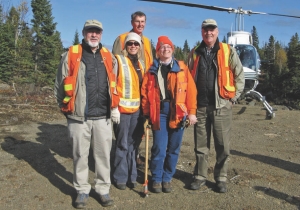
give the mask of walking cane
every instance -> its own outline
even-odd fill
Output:
[[[145,168],[144,175],[145,173],[144,180],[144,185],[143,183],[144,189],[144,194],[147,198],[148,196],[148,147],[149,137],[149,133],[150,125],[148,124],[146,125],[146,129],[145,146]]]

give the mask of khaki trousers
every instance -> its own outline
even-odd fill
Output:
[[[89,194],[91,187],[88,181],[89,179],[88,175],[89,175],[88,159],[90,146],[92,146],[95,163],[95,176],[94,180],[95,184],[95,191],[101,195],[109,193],[111,183],[110,176],[110,155],[112,144],[112,137],[111,120],[109,119],[88,120],[83,122],[76,121],[71,119],[67,119],[69,136],[71,142],[73,146],[73,161],[74,169],[73,182],[74,186],[78,193],[82,193]]]
[[[211,141],[211,133],[213,134],[215,150],[216,154],[216,163],[214,167],[214,177],[215,181],[227,181],[227,176],[228,164],[230,152],[230,139],[232,120],[232,104],[229,100],[225,107],[216,110],[214,106],[202,107],[198,108],[196,114],[198,121],[194,127],[194,140],[195,148],[196,164],[194,170],[194,178],[201,180],[207,180],[208,162],[208,158],[210,147]]]

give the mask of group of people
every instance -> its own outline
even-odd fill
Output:
[[[151,125],[153,136],[150,165],[151,177],[151,188],[154,193],[164,192],[169,194],[172,190],[171,180],[176,171],[183,135],[185,122],[194,126],[194,136],[196,163],[190,189],[196,190],[205,184],[207,178],[208,160],[211,132],[213,133],[216,155],[216,164],[214,170],[214,176],[217,191],[223,193],[227,191],[226,181],[230,149],[230,139],[232,116],[232,107],[240,95],[244,87],[244,78],[242,65],[234,48],[218,41],[218,27],[215,20],[209,19],[203,21],[201,30],[203,41],[191,51],[187,64],[174,58],[174,45],[167,35],[158,37],[155,54],[153,58],[150,40],[142,34],[146,23],[146,15],[139,11],[131,15],[132,30],[117,37],[114,43],[112,53],[100,43],[103,30],[101,22],[94,20],[86,20],[82,32],[84,38],[81,44],[70,47],[69,51],[63,54],[58,70],[55,82],[55,93],[59,106],[67,119],[69,139],[73,149],[73,163],[74,167],[73,184],[77,192],[77,197],[74,203],[76,208],[85,208],[88,200],[91,187],[88,181],[88,157],[91,146],[95,162],[95,191],[99,194],[101,206],[109,206],[113,204],[109,191],[111,184],[111,176],[117,189],[135,188],[137,184],[137,153],[143,134],[144,123]],[[116,145],[112,170],[110,166],[110,154],[112,146],[112,129],[115,133]]]

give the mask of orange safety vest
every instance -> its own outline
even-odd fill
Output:
[[[146,71],[149,69],[153,62],[153,57],[151,56],[151,52],[152,48],[151,47],[151,43],[149,39],[147,37],[143,36],[142,35],[144,50],[145,58],[144,63],[145,61],[145,67]],[[127,35],[130,32],[125,33],[120,35],[120,39],[121,49],[123,50],[125,46],[125,39]]]
[[[74,45],[69,48],[68,57],[69,77],[68,75],[64,80],[64,87],[65,95],[66,95],[63,101],[64,106],[61,107],[62,112],[67,113],[73,113],[75,109],[76,87],[77,77],[80,65],[82,54],[82,48],[81,44],[77,45]],[[106,68],[107,73],[110,83],[110,87],[112,102],[112,107],[115,107],[118,101],[113,93],[116,93],[116,77],[113,71],[112,61],[112,57],[110,53],[106,48],[102,47],[100,51],[101,54]]]
[[[181,70],[176,73],[170,72],[168,75],[168,90],[175,90],[170,92],[173,99],[176,100],[171,100],[170,109],[170,114],[169,127],[174,129],[179,127],[179,125],[183,118],[188,114],[186,105],[187,101],[186,97],[187,91],[188,86],[187,81],[188,68],[184,64],[182,61],[178,61]],[[160,91],[159,86],[157,83],[156,75],[148,73],[147,91],[148,100],[150,104],[150,119],[152,123],[152,130],[160,130]]]
[[[220,49],[217,54],[218,68],[218,76],[217,74],[218,80],[219,91],[220,97],[221,97],[225,99],[230,99],[235,97],[235,90],[236,92],[235,85],[234,76],[232,71],[230,68],[229,63],[230,49],[230,45],[223,43],[219,43]],[[193,68],[191,71],[192,76],[196,82],[197,69],[200,58],[200,55],[197,55],[195,51],[197,47],[193,49],[193,59],[194,61]]]
[[[140,87],[138,74],[137,74],[135,69],[131,62],[128,58],[121,55],[116,55],[116,57],[118,61],[119,67],[117,85],[117,90],[119,97],[119,109],[120,113],[133,113],[137,111],[140,107]],[[142,75],[143,78],[144,76],[145,70],[141,62],[139,60],[139,67],[141,71]]]

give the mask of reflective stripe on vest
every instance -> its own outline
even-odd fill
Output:
[[[63,103],[65,103],[65,104],[69,102],[72,97],[67,96],[63,99]]]
[[[218,62],[219,68],[218,75],[219,93],[222,98],[229,99],[235,97],[235,96],[234,76],[232,71],[229,66],[230,49],[229,45],[224,43],[220,43],[220,49],[218,52]]]
[[[137,81],[133,81],[133,76],[131,70],[129,69],[129,65],[128,61],[124,56],[116,55],[116,57],[118,60],[120,65],[119,66],[119,75],[122,75],[122,79],[121,77],[122,83],[122,91],[119,103],[119,106],[130,109],[133,109],[131,110],[119,110],[122,112],[127,112],[129,113],[133,111],[137,111],[137,110],[140,106],[140,95],[139,90],[133,90],[133,82],[139,82]],[[134,91],[138,91],[138,94],[136,94],[137,98],[133,98],[134,92]],[[142,75],[145,69],[141,69]],[[140,62],[139,63],[140,68],[142,66]]]
[[[103,59],[104,63],[105,66],[108,71],[109,72],[113,71],[112,62],[112,60],[110,52],[104,47],[102,47],[100,51],[101,54]],[[110,82],[110,88],[111,88],[115,89],[116,87],[116,78],[109,78]],[[116,74],[117,76],[117,72],[113,72],[115,76]],[[110,77],[109,73],[108,76],[109,77]]]
[[[223,43],[219,43],[220,49],[217,54],[218,64],[218,79],[219,93],[222,98],[229,99],[234,97],[235,95],[234,77],[232,71],[229,66],[230,48],[229,44]],[[196,81],[197,77],[197,70],[200,58],[200,57],[201,56],[196,54],[195,50],[198,46],[193,49],[193,68],[191,72],[191,74],[195,81]]]
[[[80,65],[80,63],[82,55],[82,47],[79,43],[78,45],[71,46],[69,50],[68,57],[69,76],[66,77],[64,81],[64,88],[66,96],[62,102],[66,104],[61,109],[63,112],[68,113],[73,113],[75,109],[75,100],[76,96],[75,91],[76,89],[77,77]],[[102,57],[105,65],[109,81],[111,97],[111,106],[113,107],[117,106],[118,102],[118,97],[114,94],[112,93],[116,93],[116,72],[113,72],[112,59],[111,53],[105,48],[103,46],[100,51]]]
[[[68,105],[64,107],[62,109],[63,112],[72,112],[74,111],[75,91],[76,82],[80,63],[81,53],[82,51],[79,45],[75,45],[70,47],[68,57],[68,62],[69,70],[68,75],[64,80],[64,84],[65,98],[63,99],[63,103]]]

